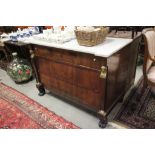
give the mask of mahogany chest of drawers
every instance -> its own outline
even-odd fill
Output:
[[[131,86],[134,82],[135,76],[138,48],[140,37],[138,37],[126,46],[121,49],[117,51],[109,57],[104,57],[96,56],[92,54],[75,51],[64,49],[57,48],[44,46],[42,45],[32,44],[31,56],[32,62],[36,75],[37,87],[39,91],[39,95],[45,95],[45,88],[49,90],[54,94],[68,100],[77,105],[79,105],[99,115],[100,121],[99,123],[100,127],[105,127],[107,123],[107,116],[110,111],[115,104],[122,99],[127,91]]]

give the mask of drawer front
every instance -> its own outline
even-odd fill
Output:
[[[48,59],[55,61],[61,62],[65,62],[73,64],[79,66],[84,66],[96,69],[100,69],[101,66],[106,65],[106,60],[103,58],[99,57],[89,54],[82,53],[73,51],[69,51],[61,49],[54,48],[50,48],[39,46],[35,48],[35,52],[36,56],[42,57]]]
[[[72,64],[76,63],[76,59],[77,55],[76,52],[72,52],[71,50],[71,52],[61,49],[53,48],[37,47],[35,49],[35,55],[40,57],[44,57],[43,58],[55,61],[61,62],[65,62],[72,63]]]
[[[96,69],[100,69],[102,67],[100,66],[106,65],[106,60],[103,58],[88,54],[80,53],[78,55],[77,64],[80,66],[84,66]]]

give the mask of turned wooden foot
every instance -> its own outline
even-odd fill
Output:
[[[99,121],[99,127],[104,128],[106,127],[108,122],[107,119],[106,113],[102,110],[101,109],[98,113]]]
[[[38,94],[39,96],[43,96],[45,94],[45,90],[43,85],[41,83],[37,83],[36,86],[38,88],[39,92]]]

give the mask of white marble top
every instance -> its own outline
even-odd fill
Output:
[[[101,44],[91,47],[80,46],[77,42],[77,40],[75,39],[69,42],[63,43],[65,44],[61,44],[51,43],[34,39],[28,39],[23,42],[30,43],[40,45],[51,47],[53,47],[57,48],[70,50],[75,51],[86,53],[92,54],[96,56],[107,57],[108,57],[115,53],[127,45],[132,42],[132,39],[115,38],[113,38],[107,37],[105,41]]]

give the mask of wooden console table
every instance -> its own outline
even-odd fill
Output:
[[[37,84],[36,85],[39,91],[39,95],[45,95],[45,88],[49,90],[54,94],[68,100],[89,110],[98,114],[100,120],[98,125],[102,128],[106,126],[107,122],[107,116],[113,107],[118,101],[122,100],[125,94],[129,88],[133,85],[135,77],[136,65],[140,36],[134,39],[107,38],[104,43],[93,47],[87,47],[79,46],[76,40],[61,45],[43,42],[44,41],[31,40],[28,42],[32,44],[31,56],[33,65],[35,71]]]

